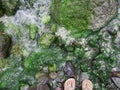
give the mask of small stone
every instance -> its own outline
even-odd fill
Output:
[[[49,75],[51,79],[55,79],[57,77],[57,73],[55,72],[51,72]]]
[[[44,76],[46,76],[46,74],[42,72],[38,72],[37,74],[36,72],[35,78],[39,80],[40,79]]]
[[[26,86],[23,86],[19,89],[22,90],[29,90],[29,85],[24,85]]]
[[[48,71],[48,67],[43,67],[43,71],[47,73]]]
[[[49,86],[46,84],[42,84],[38,85],[38,86],[36,90],[50,90]]]
[[[39,81],[41,83],[39,84],[44,84],[48,83],[49,80],[47,76],[42,76],[44,77],[41,77]]]
[[[65,65],[65,70],[64,70],[68,77],[74,77],[75,75],[75,71],[73,66],[71,62],[69,61],[67,61]]]
[[[66,78],[64,72],[63,71],[59,71],[58,73],[57,71],[57,76],[55,80],[57,82],[63,82],[65,79]]]
[[[118,29],[117,25],[116,27],[108,27],[108,29],[107,30],[110,35],[116,35],[118,30]]]
[[[33,86],[29,87],[29,89],[27,90],[37,90],[37,86]]]

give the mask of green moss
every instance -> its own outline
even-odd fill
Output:
[[[50,22],[51,18],[49,15],[47,15],[43,17],[42,21],[44,24],[48,24]]]
[[[7,87],[7,82],[3,82],[1,83],[0,84],[0,88],[2,88],[2,89]]]
[[[54,21],[63,26],[67,28],[68,29],[72,30],[72,32],[77,32],[79,31],[88,29],[88,28],[90,24],[91,15],[92,13],[90,11],[90,4],[91,4],[90,0],[86,0],[84,3],[83,0],[77,0],[73,2],[73,0],[52,0],[51,13],[51,15]]]
[[[39,44],[41,47],[46,48],[50,46],[54,41],[55,40],[55,36],[51,34],[47,33],[49,34],[45,33],[47,34],[43,34],[39,39]]]
[[[31,24],[30,26],[29,24],[29,30],[30,38],[34,40],[36,36],[37,30],[38,32],[38,28],[35,24]]]
[[[82,59],[85,54],[85,52],[84,48],[76,48],[74,52],[76,54],[74,55],[81,59],[81,57]]]
[[[65,47],[68,52],[73,52],[75,48],[75,47],[71,45],[68,45],[66,46]]]
[[[2,88],[2,90],[18,90],[19,86],[18,88],[19,84],[18,86],[19,82],[18,84],[20,77],[18,74],[15,74],[19,72],[18,69],[10,68],[8,70],[4,71],[2,75],[0,77],[1,79],[0,88]],[[16,76],[15,77],[15,75],[16,75]],[[19,77],[19,78],[18,79],[18,77]]]
[[[36,0],[28,0],[28,1],[31,7],[32,5],[33,7],[33,3],[34,4]]]
[[[4,23],[0,21],[0,32],[4,32],[5,28],[5,27]]]
[[[37,70],[38,66],[36,60],[40,59],[39,58],[38,54],[34,53],[29,57],[31,58],[27,58],[24,62],[24,68],[29,71],[30,70],[35,70],[33,71]]]
[[[41,52],[34,53],[30,54],[32,55],[30,56],[24,60],[24,67],[28,72],[33,71],[31,72],[35,72],[40,69],[40,66],[42,68],[46,66],[49,66],[49,71],[56,71],[56,69],[60,67],[57,67],[64,61],[64,57],[63,54],[62,54],[60,49],[58,48],[52,48],[50,49],[42,49]]]
[[[51,27],[52,34],[53,32],[54,34],[57,30],[57,24],[52,24]]]
[[[48,67],[49,71],[52,72],[52,71],[56,71],[56,66],[57,68],[56,64],[50,64]]]

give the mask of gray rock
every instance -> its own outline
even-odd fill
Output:
[[[95,13],[93,17],[94,17],[93,22],[92,20],[92,25],[93,29],[99,28],[100,27],[107,23],[117,12],[117,8],[118,4],[117,5],[117,0],[92,0],[93,2],[94,5],[95,3],[95,7],[93,8],[92,9],[94,13]]]
[[[37,90],[50,90],[50,89],[47,84],[40,84],[37,88]]]
[[[71,62],[69,61],[67,61],[65,65],[65,70],[64,70],[67,76],[70,77],[74,77],[75,75],[75,71],[73,66]]]
[[[30,86],[26,85],[22,87],[21,90],[28,90],[30,88],[28,87]]]
[[[30,86],[28,90],[37,90],[37,87],[35,86],[31,86],[31,88]]]
[[[89,79],[89,77],[87,73],[85,72],[83,72],[80,76],[80,82],[81,82],[86,79]]]
[[[117,26],[111,26],[107,28],[108,33],[111,35],[116,35],[118,30]]]
[[[120,89],[120,78],[117,77],[113,77],[111,78],[115,85]]]

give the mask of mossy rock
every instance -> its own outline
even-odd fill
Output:
[[[0,1],[2,2],[2,7],[5,14],[9,16],[14,15],[19,7],[19,0],[4,0]]]
[[[55,40],[55,36],[51,34],[47,33],[45,34],[44,34],[39,38],[39,42],[38,42],[40,46],[44,48],[48,48],[54,41]]]
[[[34,40],[36,36],[37,30],[38,32],[38,28],[35,24],[31,24],[29,27],[29,34],[31,35],[29,35],[32,40]]]
[[[68,29],[72,30],[72,32],[78,32],[83,30],[94,29],[99,29],[109,22],[116,14],[117,12],[117,7],[118,5],[117,0],[74,0],[76,1],[70,0],[52,0],[51,11],[51,16],[54,21],[60,25],[63,26]]]

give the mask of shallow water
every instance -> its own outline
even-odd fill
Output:
[[[100,90],[104,89],[107,90],[107,87],[114,87],[116,88],[113,83],[109,80],[108,75],[112,69],[113,68],[117,67],[118,70],[120,70],[117,66],[119,66],[120,65],[116,62],[120,60],[119,59],[120,54],[119,53],[119,49],[120,33],[119,29],[120,25],[120,9],[118,9],[118,15],[108,24],[103,28],[99,31],[93,32],[92,31],[82,32],[84,34],[79,36],[79,39],[77,36],[77,39],[71,36],[69,30],[68,32],[65,28],[58,25],[58,30],[54,34],[51,30],[51,23],[53,24],[52,19],[51,19],[50,23],[46,24],[44,20],[48,17],[50,16],[50,9],[51,1],[53,0],[36,0],[32,7],[29,2],[25,0],[20,0],[21,5],[20,6],[15,15],[11,16],[9,16],[5,15],[0,18],[0,21],[4,22],[4,23],[6,27],[4,33],[6,33],[10,35],[12,39],[13,43],[13,44],[10,56],[6,59],[4,59],[2,63],[6,61],[8,63],[4,63],[4,66],[0,65],[0,72],[1,76],[0,83],[0,88],[9,88],[9,90],[19,90],[22,85],[30,85],[30,86],[38,83],[40,78],[35,78],[36,74],[40,72],[41,73],[47,74],[46,76],[48,77],[50,73],[54,71],[58,73],[58,78],[54,80],[51,80],[50,85],[52,89],[58,85],[57,80],[63,83],[66,79],[66,76],[64,72],[65,62],[67,61],[71,61],[75,69],[76,75],[77,83],[79,83],[79,73],[86,72],[89,76],[94,85],[95,90],[100,89]],[[39,38],[46,33],[48,34],[45,38],[47,37],[48,41],[44,40],[43,38],[43,44],[44,42],[48,42],[50,41],[52,36],[56,36],[54,41],[48,48],[43,48],[43,46],[39,44]],[[98,47],[99,47],[100,45],[102,54],[97,53],[99,52],[98,48],[94,47],[91,48],[88,44],[89,39],[90,40],[94,40],[94,36],[97,41],[94,41],[96,42]],[[30,26],[38,27],[37,32],[34,36],[35,36],[35,39],[31,39],[30,36]],[[114,42],[112,41],[114,36],[110,35],[107,31],[110,27],[111,29],[117,31],[117,35],[115,36],[115,40]],[[115,57],[115,60],[111,59],[111,57]],[[101,57],[105,55],[105,58]],[[107,77],[106,81],[104,79]],[[95,80],[93,79],[96,78]]]

